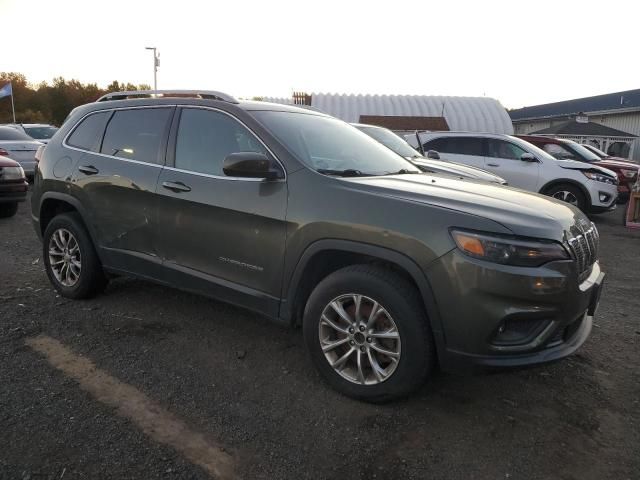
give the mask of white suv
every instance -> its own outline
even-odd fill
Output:
[[[427,157],[460,163],[487,170],[506,179],[510,186],[547,195],[570,203],[587,212],[596,213],[607,211],[615,208],[617,195],[617,175],[610,170],[576,161],[556,159],[537,147],[516,137],[500,134],[460,132],[423,132],[416,135],[407,135],[406,139],[411,145],[422,149]],[[418,136],[422,144],[418,146]]]

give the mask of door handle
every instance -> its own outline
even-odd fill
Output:
[[[166,181],[162,183],[163,187],[172,191],[177,192],[187,192],[191,191],[191,188],[181,182],[172,182]]]
[[[91,165],[85,165],[83,166],[78,167],[79,171],[87,175],[93,175],[99,173],[98,169]]]
[[[487,166],[494,167],[498,167],[501,165],[494,163],[487,163]]]

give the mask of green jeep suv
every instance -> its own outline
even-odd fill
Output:
[[[423,384],[436,365],[445,370],[532,364],[558,359],[575,351],[588,338],[604,275],[598,264],[598,233],[595,226],[575,207],[543,196],[485,182],[421,173],[415,166],[350,125],[316,111],[260,102],[244,102],[219,92],[117,92],[74,110],[43,152],[37,170],[32,198],[32,218],[43,243],[44,266],[52,284],[66,298],[87,298],[102,291],[112,275],[134,276],[246,307],[285,324],[301,327],[313,363],[333,387],[349,396],[370,401],[383,401],[405,395]]]

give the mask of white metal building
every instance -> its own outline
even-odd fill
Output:
[[[397,130],[443,130],[500,133],[513,134],[512,122],[505,108],[496,99],[481,97],[434,96],[410,95],[389,95],[295,94],[293,99],[266,97],[264,101],[289,104],[300,103],[309,105],[323,112],[351,123],[365,123],[374,124]]]

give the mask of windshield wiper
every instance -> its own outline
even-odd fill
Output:
[[[358,170],[354,169],[337,170],[335,169],[317,169],[317,172],[327,175],[332,175],[345,177],[349,177],[368,176],[372,174],[364,173]]]
[[[416,171],[404,169],[400,169],[399,171],[386,173],[385,175],[393,175],[412,174],[416,174],[421,173],[420,171]]]

